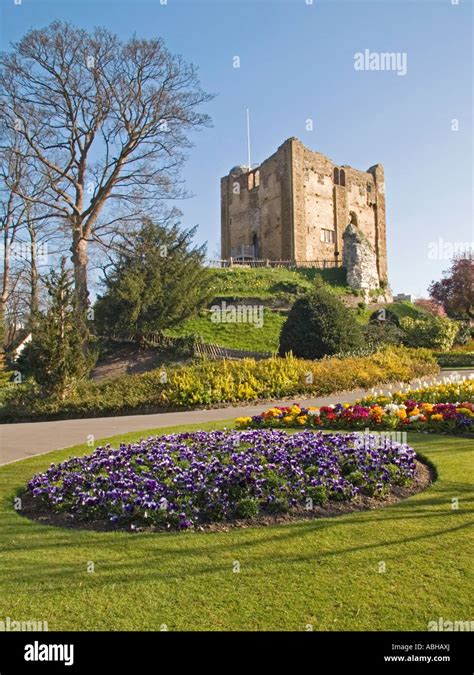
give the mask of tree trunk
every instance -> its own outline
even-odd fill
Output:
[[[36,233],[33,228],[29,227],[30,241],[31,245],[30,264],[30,304],[29,311],[30,309],[29,323],[31,328],[35,323],[39,309],[38,286],[39,276],[37,262],[37,248]]]
[[[5,229],[3,240],[3,262],[2,283],[0,293],[1,312],[3,317],[4,315],[9,293],[9,288],[10,256],[10,243],[7,229]]]
[[[8,230],[7,227],[4,233],[3,262],[2,285],[0,291],[0,353],[3,354],[6,338],[5,323],[6,311],[6,307],[8,299],[9,289],[10,251],[10,244],[8,236]]]
[[[75,292],[75,299],[78,327],[83,338],[83,352],[87,353],[87,339],[88,333],[87,320],[88,298],[87,266],[88,262],[87,247],[88,243],[82,232],[82,228],[74,228],[73,233],[73,241],[71,249],[72,253],[72,259],[74,270]]]

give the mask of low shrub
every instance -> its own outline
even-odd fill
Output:
[[[400,326],[404,334],[403,341],[405,345],[413,348],[422,347],[442,351],[446,351],[450,349],[454,343],[459,328],[456,322],[444,317],[430,317],[426,319],[416,319],[409,317],[403,317],[400,321]]]
[[[384,307],[375,311],[371,314],[369,319],[369,323],[376,324],[391,324],[398,327],[400,326],[400,318],[397,313],[385,307]]]
[[[350,501],[359,494],[381,498],[386,496],[394,485],[404,485],[413,479],[416,469],[414,449],[388,439],[383,442],[371,436],[361,448],[356,434],[334,435],[306,432],[291,435],[272,430],[224,432],[199,432],[153,437],[136,444],[122,445],[117,449],[107,446],[98,448],[89,456],[72,458],[32,478],[27,486],[34,499],[52,511],[69,514],[71,520],[98,521],[105,519],[123,525],[152,525],[170,528],[189,529],[202,524],[260,515],[307,511],[314,496],[318,504],[324,500]]]
[[[469,352],[458,351],[454,352],[436,352],[434,355],[440,367],[445,368],[474,368],[474,352]]]
[[[336,392],[370,387],[380,383],[405,382],[438,372],[439,368],[429,350],[414,350],[398,347],[390,347],[366,357],[332,358],[315,361],[299,360],[290,355],[283,358],[276,357],[257,361],[252,359],[212,361],[204,360],[192,364],[154,370],[140,375],[126,375],[100,383],[81,383],[71,396],[64,400],[53,398],[41,398],[39,390],[34,384],[17,385],[10,389],[0,413],[0,420],[38,419],[101,416],[151,412],[180,409],[300,395],[325,396]]]
[[[473,352],[474,354],[474,339],[470,339],[466,344],[462,345],[456,345],[455,349],[452,351],[459,352]],[[471,331],[474,330],[474,329],[471,329]]]
[[[460,346],[465,346],[471,341],[472,331],[473,330],[469,321],[463,321],[457,322],[458,330],[456,335],[454,344]]]
[[[365,341],[369,345],[373,345],[378,347],[389,344],[398,345],[402,343],[404,335],[402,330],[394,323],[387,321],[371,321],[363,328]]]

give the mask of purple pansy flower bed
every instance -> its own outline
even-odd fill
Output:
[[[77,520],[94,521],[106,519],[118,524],[157,525],[171,528],[188,529],[204,524],[278,513],[289,513],[331,501],[351,501],[359,495],[382,497],[389,493],[394,485],[405,485],[415,477],[417,455],[408,445],[366,434],[362,448],[357,434],[326,434],[307,431],[291,434],[276,430],[249,430],[184,433],[153,437],[115,449],[109,446],[99,447],[90,455],[72,458],[33,477],[27,486],[34,498],[54,512],[72,514]]]

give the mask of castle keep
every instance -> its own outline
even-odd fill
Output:
[[[303,264],[344,266],[348,268],[348,282],[355,287],[374,287],[387,281],[386,234],[384,180],[383,166],[378,164],[363,172],[346,165],[338,166],[323,155],[307,148],[297,138],[290,138],[283,143],[274,154],[255,168],[236,166],[221,181],[221,251],[223,259],[289,261],[296,264]]]

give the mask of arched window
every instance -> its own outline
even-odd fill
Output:
[[[346,180],[345,171],[346,170],[335,167],[334,170],[334,184],[337,185],[344,187],[346,186]]]
[[[259,170],[255,170],[257,171],[249,172],[248,175],[247,179],[248,183],[248,190],[252,190],[255,188],[259,187],[260,183],[260,177]]]

